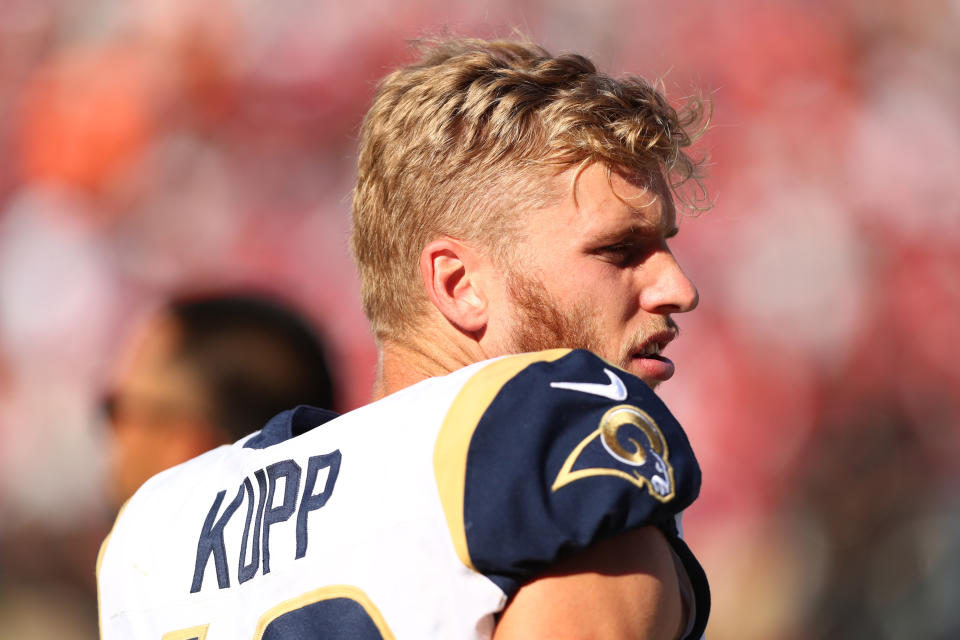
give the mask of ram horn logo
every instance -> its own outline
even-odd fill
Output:
[[[623,478],[640,488],[646,488],[651,496],[661,502],[666,502],[673,498],[675,489],[672,467],[669,463],[667,443],[657,424],[646,412],[632,405],[618,405],[608,410],[601,419],[598,428],[579,443],[566,459],[552,487],[553,491],[583,478],[598,476],[611,476]]]

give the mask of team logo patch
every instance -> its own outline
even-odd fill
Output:
[[[553,491],[583,478],[598,476],[614,476],[628,481],[640,488],[646,488],[651,496],[661,502],[666,502],[673,498],[675,491],[673,470],[669,462],[669,454],[666,440],[656,423],[647,413],[635,406],[623,404],[609,409],[601,418],[598,428],[581,441],[568,456],[552,486]]]

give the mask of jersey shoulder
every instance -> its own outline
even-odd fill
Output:
[[[644,382],[587,351],[564,349],[512,356],[494,361],[475,371],[458,392],[441,426],[434,453],[434,468],[447,522],[455,547],[464,564],[488,576],[508,593],[566,553],[629,530],[651,524],[672,531],[676,515],[694,501],[700,489],[700,470],[685,433],[665,405]]]

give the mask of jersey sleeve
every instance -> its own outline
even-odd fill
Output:
[[[626,531],[648,525],[658,526],[670,537],[677,539],[676,516],[697,498],[701,482],[700,470],[684,431],[659,398],[641,380],[586,351],[557,350],[502,358],[484,367],[459,391],[442,425],[434,453],[435,472],[450,533],[463,564],[489,577],[510,597],[524,583],[566,554]]]

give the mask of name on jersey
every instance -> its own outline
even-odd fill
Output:
[[[243,480],[231,502],[221,511],[227,490],[218,492],[203,524],[198,540],[194,575],[190,592],[195,593],[201,590],[206,570],[211,558],[214,564],[219,588],[224,589],[231,587],[230,563],[235,566],[237,583],[243,583],[257,575],[261,569],[264,575],[270,572],[270,538],[272,526],[295,518],[296,560],[305,557],[308,547],[308,520],[311,514],[325,505],[332,494],[340,470],[341,452],[336,450],[330,453],[313,456],[308,459],[305,473],[300,465],[292,459],[279,461],[257,470]],[[227,548],[224,537],[225,527],[238,512],[245,522],[239,548]],[[278,487],[282,490],[282,499],[277,497]],[[246,507],[244,511],[239,511],[245,499]]]

